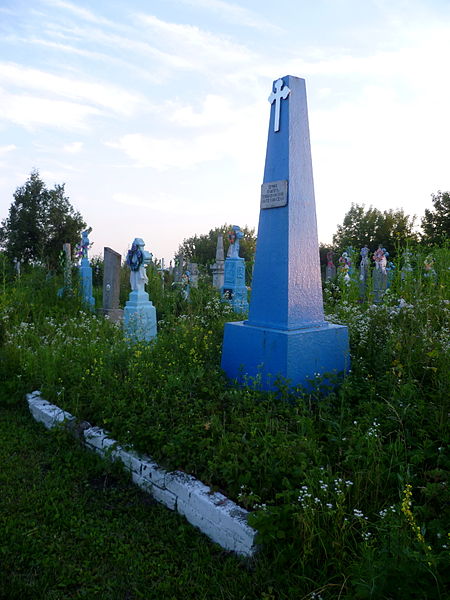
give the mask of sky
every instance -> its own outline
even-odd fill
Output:
[[[37,169],[48,188],[63,183],[71,203],[91,228],[92,255],[102,255],[104,245],[124,254],[135,237],[144,238],[147,250],[169,262],[184,239],[227,223],[257,228],[270,107],[268,100],[273,81],[287,74],[306,79],[319,241],[328,243],[353,202],[383,210],[403,208],[407,214],[422,218],[425,208],[432,208],[431,193],[450,190],[449,142],[450,138],[450,2],[446,0],[29,0],[0,0],[0,221],[7,217],[15,190]]]

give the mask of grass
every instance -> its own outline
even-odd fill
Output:
[[[413,270],[402,279],[399,264],[381,305],[373,305],[370,293],[361,298],[358,281],[326,284],[324,294],[328,319],[349,325],[353,369],[337,389],[316,378],[311,390],[291,389],[281,380],[275,393],[260,392],[257,379],[242,390],[227,384],[219,366],[224,321],[235,318],[206,285],[192,291],[191,303],[185,303],[169,285],[162,292],[159,275],[150,272],[149,291],[158,311],[159,331],[155,344],[128,347],[119,328],[80,309],[77,299],[56,299],[57,277],[49,280],[38,269],[4,287],[0,372],[6,381],[0,400],[6,411],[20,411],[24,393],[40,388],[45,398],[107,430],[123,444],[132,444],[168,468],[184,469],[252,510],[251,524],[258,529],[262,550],[251,571],[237,567],[239,585],[223,597],[279,599],[297,598],[444,599],[449,595],[450,469],[448,416],[450,412],[450,251],[435,248],[435,275],[426,275],[421,254],[413,256]],[[209,592],[204,587],[197,597],[222,597]]]
[[[78,442],[62,432],[46,431],[43,426],[33,422],[24,405],[1,408],[0,433],[0,459],[2,466],[0,474],[0,552],[1,558],[0,597],[9,600],[56,600],[80,598],[100,598],[105,600],[160,599],[212,599],[261,598],[271,584],[261,567],[248,568],[243,561],[209,542],[180,516],[153,502],[149,496],[139,491],[121,471],[80,447]]]

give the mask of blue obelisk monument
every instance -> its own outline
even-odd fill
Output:
[[[274,81],[269,100],[271,107],[264,177],[262,186],[258,234],[248,321],[226,323],[224,334],[222,366],[229,378],[243,382],[245,377],[260,376],[263,389],[272,389],[278,376],[289,380],[291,385],[305,385],[318,374],[345,372],[349,367],[348,331],[346,327],[328,323],[324,319],[313,180],[305,81],[290,75]]]

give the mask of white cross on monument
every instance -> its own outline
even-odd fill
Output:
[[[280,115],[281,99],[286,99],[290,93],[290,89],[286,86],[283,87],[284,83],[282,79],[278,79],[275,83],[275,91],[276,92],[272,91],[268,99],[271,105],[275,100],[275,107],[274,130],[275,132],[279,131],[280,127]]]

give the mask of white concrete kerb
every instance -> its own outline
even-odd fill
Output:
[[[171,510],[176,510],[181,514],[193,525],[198,528],[212,540],[227,550],[246,556],[253,556],[256,550],[255,539],[256,531],[248,525],[247,520],[249,513],[220,493],[215,492],[194,477],[180,471],[169,472],[161,468],[149,456],[141,456],[131,450],[124,449],[101,428],[89,426],[82,431],[84,444],[102,456],[109,456],[114,460],[120,460],[131,475],[133,482]],[[30,410],[35,420],[44,424],[47,429],[62,425],[76,423],[76,417],[43,399],[38,390],[26,395]]]

